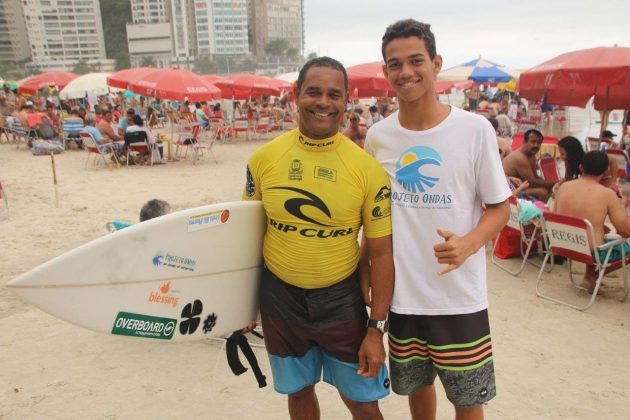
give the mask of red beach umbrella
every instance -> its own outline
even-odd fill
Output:
[[[50,72],[45,72],[30,78],[20,85],[18,89],[19,93],[24,93],[33,95],[43,88],[55,86],[60,90],[64,88],[69,82],[79,76],[76,74],[71,72],[59,71],[52,71]]]
[[[358,95],[363,98],[368,97],[372,97],[395,96],[395,92],[390,85],[383,72],[383,62],[371,62],[348,67],[347,71],[349,82],[349,91],[352,92],[357,89]]]
[[[155,69],[151,72],[134,79],[129,82],[129,89],[135,93],[145,96],[171,100],[181,101],[186,99],[192,102],[207,100],[220,97],[221,92],[218,88],[195,73],[182,69],[173,68],[171,69]]]
[[[222,76],[214,75],[202,75],[201,77],[207,81],[211,83],[212,83],[223,78]]]
[[[107,85],[110,86],[122,89],[128,89],[128,85],[130,81],[137,78],[156,70],[156,68],[150,67],[139,67],[137,68],[132,68],[119,71],[110,75],[107,79]]]
[[[257,98],[261,96],[279,96],[282,90],[275,86],[274,82],[270,82],[270,78],[248,73],[240,73],[215,81],[213,84],[221,90],[221,97],[225,99],[240,99]]]
[[[519,94],[527,99],[534,100],[541,100],[544,94],[547,93],[547,102],[559,105],[585,106],[589,99],[595,95],[595,109],[603,109],[626,108],[630,107],[630,54],[630,48],[620,47],[599,47],[575,51],[563,54],[549,60],[521,74],[519,84]]]

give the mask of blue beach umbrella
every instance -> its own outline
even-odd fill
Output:
[[[492,83],[507,82],[514,78],[517,78],[519,72],[494,63],[480,57],[471,61],[442,71],[438,76],[438,80],[451,81],[455,81],[472,80],[478,83]]]
[[[123,93],[123,97],[126,99],[134,97],[138,97],[141,96],[129,90],[127,90]]]

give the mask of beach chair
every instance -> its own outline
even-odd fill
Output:
[[[211,128],[214,132],[214,138],[220,140],[224,143],[229,138],[233,136],[233,131],[232,124],[225,119],[221,117],[211,117]]]
[[[71,120],[63,119],[62,125],[63,137],[62,135],[64,149],[67,149],[68,142],[73,141],[78,143],[82,137],[80,134],[84,126],[83,122],[79,120]]]
[[[246,140],[250,140],[250,132],[253,128],[250,124],[250,122],[248,118],[236,118],[233,124],[233,131],[236,133],[246,132]]]
[[[91,156],[94,155],[94,162],[95,167],[101,159],[110,170],[111,168],[111,164],[108,158],[112,160],[116,165],[117,168],[120,168],[120,164],[114,150],[113,143],[98,144],[92,135],[86,132],[80,132],[80,138],[83,143],[84,148],[87,152],[87,156],[85,166],[87,166]]]
[[[126,132],[124,137],[125,141],[126,159],[126,163],[128,167],[129,165],[130,156],[132,152],[136,153],[145,154],[149,154],[150,164],[152,167],[154,163],[154,150],[156,150],[155,145],[149,143],[148,137],[146,131],[135,131],[133,132]]]
[[[551,157],[547,157],[539,160],[538,163],[538,168],[543,179],[549,181],[558,182],[560,179],[557,167],[555,158]]]
[[[617,174],[610,174],[616,179],[617,178],[621,179],[625,182],[628,176],[627,171],[627,167],[629,160],[627,152],[623,150],[617,149],[607,148],[606,153],[610,161],[611,160],[615,160],[617,163]]]
[[[28,133],[23,126],[18,118],[15,118],[11,127],[11,132],[16,143],[16,148],[19,149],[20,143],[28,144]]]
[[[541,298],[579,310],[587,310],[594,302],[603,278],[607,269],[621,268],[623,279],[623,296],[621,301],[625,301],[628,296],[628,284],[626,266],[630,260],[630,255],[626,255],[621,245],[621,259],[617,261],[609,261],[614,247],[621,244],[627,240],[620,237],[612,241],[599,246],[594,246],[594,229],[590,222],[585,219],[564,215],[552,212],[544,212],[543,235],[548,248],[552,254],[566,257],[568,263],[569,279],[574,288],[585,291],[590,294],[589,300],[584,304],[575,304],[563,299],[553,297],[542,290],[543,276],[544,270],[549,261],[549,252],[544,258],[536,281],[536,294]],[[574,280],[572,271],[573,261],[595,266],[598,277],[593,291],[589,292]],[[605,258],[600,259],[599,251],[606,251]]]
[[[510,217],[506,226],[498,233],[494,243],[494,248],[491,257],[492,263],[503,270],[514,276],[518,276],[523,270],[529,258],[535,243],[542,243],[541,229],[537,226],[533,224],[522,224],[519,219],[519,208],[517,199],[512,196],[508,200],[510,208]],[[495,254],[496,247],[502,235],[508,235],[510,232],[514,234],[518,234],[521,258],[520,266],[515,269],[509,267],[499,258]],[[538,266],[539,265],[529,260],[531,264]]]
[[[270,132],[270,117],[268,116],[264,116],[259,118],[256,122],[254,126],[254,131],[258,138],[260,139],[261,136],[266,133]]]
[[[189,145],[192,150],[192,157],[193,165],[195,165],[198,159],[204,156],[204,151],[207,151],[213,158],[216,164],[218,162],[214,153],[213,149],[213,145],[216,138],[216,131],[205,131],[200,133],[200,128],[198,125],[197,128],[193,129],[193,136],[194,140],[192,144]]]
[[[196,142],[202,131],[201,126],[191,117],[188,116],[179,120],[178,123],[177,137],[174,143],[176,145],[175,156],[180,158],[180,148],[185,149],[183,157],[187,156],[189,147]]]

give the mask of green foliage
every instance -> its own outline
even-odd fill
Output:
[[[306,57],[306,59],[307,61],[318,57],[317,53],[313,51],[311,51]]]
[[[116,70],[129,68],[130,64],[126,34],[126,23],[132,23],[130,0],[105,0],[100,2],[101,13],[104,33],[106,53],[107,58],[116,59]]]
[[[95,67],[84,61],[78,61],[74,66],[72,70],[72,72],[82,75],[96,71]]]
[[[275,56],[282,56],[286,54],[287,50],[291,48],[288,40],[280,38],[281,39],[274,39],[269,42],[265,47],[265,51],[268,55]]]
[[[297,57],[299,53],[299,50],[296,48],[290,48],[286,50],[286,55],[289,57]]]

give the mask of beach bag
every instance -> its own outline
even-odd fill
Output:
[[[40,135],[42,138],[47,140],[52,139],[58,137],[56,132],[55,131],[53,126],[49,119],[43,116],[39,125],[39,131]]]
[[[51,153],[58,154],[62,153],[64,150],[63,144],[59,142],[50,141],[44,140],[38,140],[40,139],[32,141],[32,154],[36,156],[41,155],[50,155]]]

